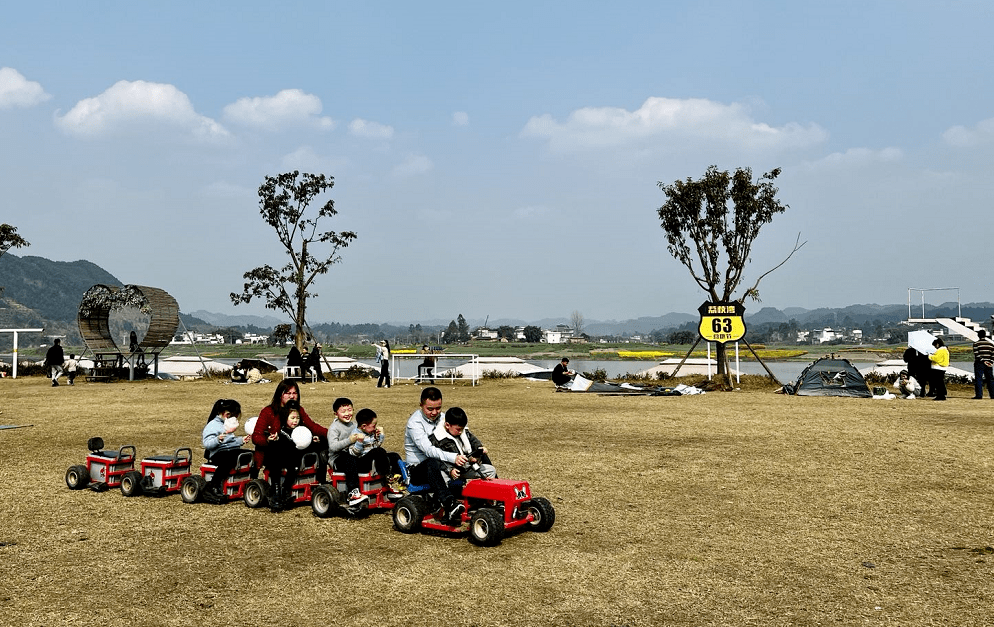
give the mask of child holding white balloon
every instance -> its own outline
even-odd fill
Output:
[[[223,491],[224,482],[234,467],[240,454],[248,451],[240,447],[252,441],[250,436],[237,436],[234,432],[238,429],[241,412],[240,404],[232,399],[220,399],[215,402],[202,433],[202,442],[207,460],[216,466],[216,470],[204,490],[204,500],[208,502],[221,503],[226,501]]]

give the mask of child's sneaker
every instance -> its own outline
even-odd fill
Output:
[[[368,500],[368,496],[360,492],[358,488],[357,488],[350,491],[347,497],[347,504],[350,508],[358,505]]]
[[[387,483],[387,488],[385,492],[386,497],[391,500],[398,500],[404,496],[404,491],[405,487],[401,481],[399,475],[395,475],[389,479]]]

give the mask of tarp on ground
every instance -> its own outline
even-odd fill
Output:
[[[803,396],[831,396],[871,398],[872,393],[862,375],[848,359],[832,357],[823,357],[810,364],[801,374],[794,384],[788,384],[783,387],[784,393]]]
[[[661,396],[676,396],[694,394],[703,394],[704,391],[691,386],[679,385],[674,388],[665,388],[656,386],[650,387],[637,386],[626,383],[621,384],[609,382],[596,382],[577,374],[569,384],[558,388],[560,390],[572,392],[578,392],[595,393],[603,395],[638,395]]]

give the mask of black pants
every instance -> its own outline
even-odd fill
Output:
[[[303,452],[298,450],[292,441],[282,436],[280,439],[269,443],[264,450],[264,464],[269,473],[270,485],[275,488],[279,486],[283,471],[287,471],[282,484],[289,487],[295,484]]]
[[[342,452],[335,458],[334,465],[336,470],[345,474],[347,490],[359,489],[359,474],[375,469],[376,474],[386,477],[392,474],[399,473],[399,465],[400,455],[394,452],[389,452],[379,447],[373,449],[361,457],[356,457],[347,451]]]
[[[386,360],[382,360],[381,365],[380,376],[376,387],[381,387],[385,381],[386,387],[390,387],[391,383],[390,368],[389,362]]]
[[[246,452],[252,452],[241,448],[230,448],[216,451],[209,459],[210,463],[215,465],[216,468],[209,483],[219,490],[222,489],[225,481],[229,476],[234,468],[240,455]]]
[[[428,485],[431,492],[435,494],[445,508],[449,509],[455,500],[442,475],[445,470],[444,465],[438,460],[429,458],[408,469],[410,485]]]
[[[930,389],[930,393],[933,394],[936,400],[945,399],[947,392],[945,380],[946,371],[933,368],[930,373],[931,378]]]

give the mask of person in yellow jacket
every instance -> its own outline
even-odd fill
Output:
[[[941,338],[936,338],[932,344],[937,350],[928,357],[931,363],[931,374],[930,391],[934,393],[934,400],[938,401],[942,400],[946,400],[946,391],[945,378],[946,370],[949,365],[949,352]]]

